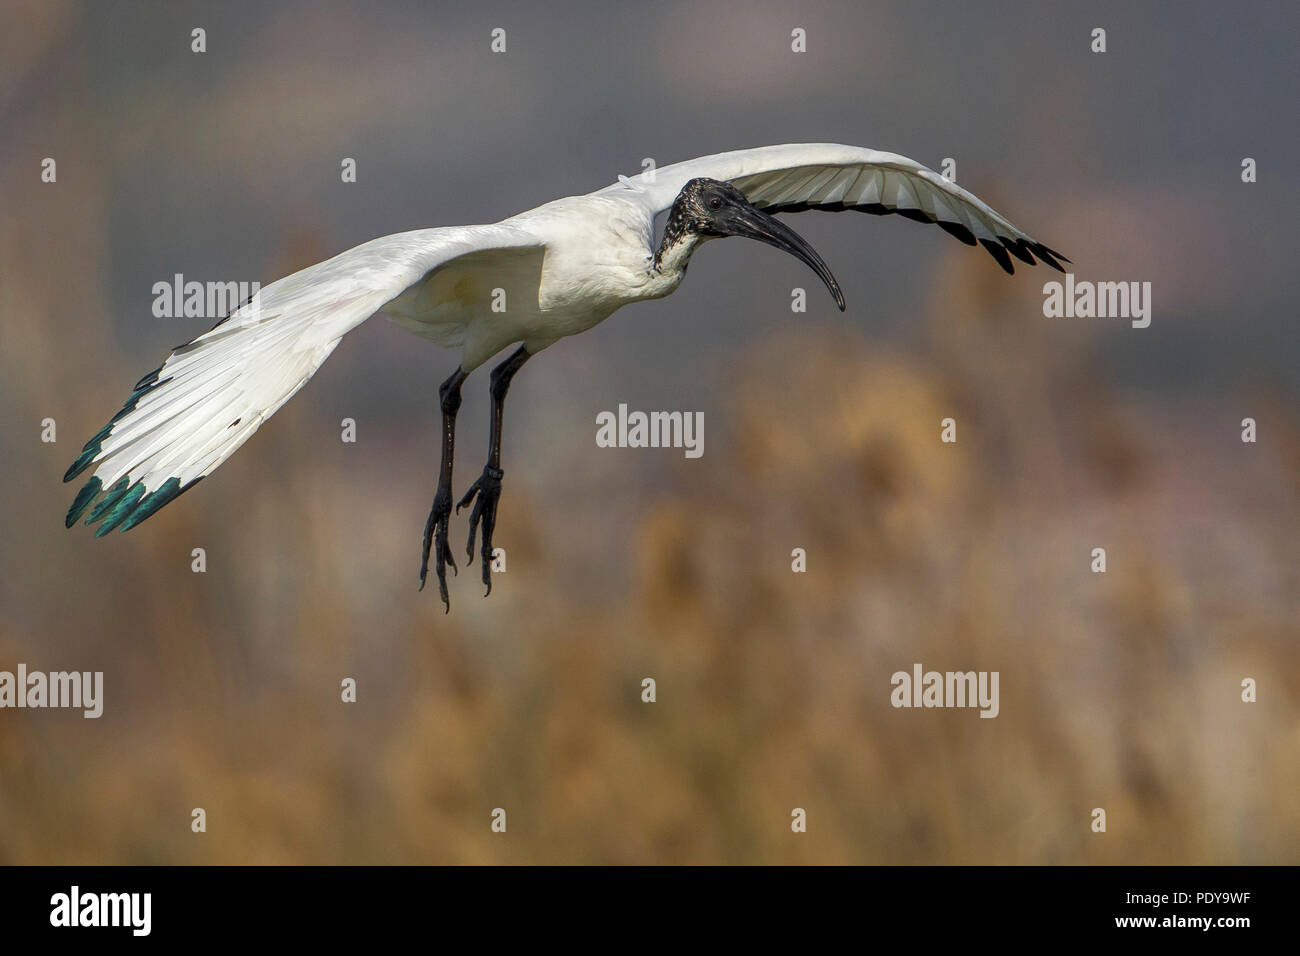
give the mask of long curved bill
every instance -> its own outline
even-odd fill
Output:
[[[774,217],[751,206],[735,208],[725,222],[718,223],[717,227],[723,235],[747,237],[769,244],[798,258],[811,268],[821,279],[833,296],[840,311],[845,311],[846,303],[837,281],[820,255],[799,235]]]

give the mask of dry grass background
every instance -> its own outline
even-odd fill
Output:
[[[518,378],[507,423],[507,483],[497,532],[510,564],[484,602],[473,570],[452,580],[452,615],[414,587],[418,540],[436,472],[433,387],[405,413],[364,417],[357,446],[339,444],[336,423],[348,407],[346,369],[294,401],[210,481],[136,530],[98,543],[59,527],[70,493],[57,479],[118,392],[153,362],[111,332],[112,175],[101,166],[63,163],[57,204],[29,185],[26,164],[53,138],[68,157],[103,147],[103,131],[66,103],[42,111],[8,100],[8,149],[0,240],[6,495],[0,575],[0,667],[105,670],[106,714],[96,722],[68,712],[0,712],[0,863],[1294,863],[1300,839],[1300,661],[1295,642],[1300,598],[1300,425],[1293,392],[1261,382],[1194,399],[1110,386],[1092,327],[1042,321],[1038,274],[1007,280],[983,258],[945,245],[903,339],[813,316],[767,322],[754,341],[706,356],[707,386],[652,407],[708,407],[704,458],[594,448],[594,412],[606,400],[599,343],[563,343]],[[891,709],[889,675],[912,666],[1001,672],[1001,715]],[[74,8],[50,4],[48,16],[29,11],[28,55],[7,61],[18,88],[29,88],[83,42]],[[267,276],[322,255],[309,216],[266,257]],[[468,389],[456,484],[476,473],[485,420]],[[1259,445],[1240,444],[1238,421],[1248,413],[1266,422]],[[340,348],[407,348],[400,331]],[[58,445],[36,441],[43,416],[58,418]],[[508,836],[488,832],[492,807],[508,809]],[[359,702],[339,703],[341,677],[359,679]],[[939,420],[958,418],[958,444],[939,443]],[[1090,550],[1107,547],[1109,573],[1089,573]],[[1239,702],[1242,677],[1259,680],[1259,703]],[[190,833],[190,808],[207,809],[208,834]],[[1110,832],[1091,834],[1089,812],[1106,807]],[[808,809],[809,832],[790,834],[794,806]],[[808,574],[789,571],[794,546],[808,549]],[[639,702],[644,676],[658,680],[658,703]],[[205,547],[209,572],[191,574],[189,552]]]

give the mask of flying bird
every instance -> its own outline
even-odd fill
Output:
[[[467,553],[473,563],[476,532],[481,532],[482,579],[490,594],[492,544],[503,477],[501,458],[504,402],[513,377],[528,360],[562,338],[588,330],[628,303],[667,296],[680,285],[693,255],[708,239],[741,236],[774,246],[802,260],[824,283],[841,311],[847,307],[839,284],[820,254],[775,215],[813,210],[893,214],[938,226],[967,245],[982,245],[1008,274],[1014,272],[1012,257],[1032,266],[1038,259],[1061,272],[1064,256],[1030,237],[970,192],[920,164],[899,154],[837,144],[795,144],[729,151],[643,172],[586,195],[561,198],[491,225],[428,228],[377,238],[270,284],[204,334],[172,351],[162,365],[139,380],[122,409],[88,443],[63,478],[67,482],[94,468],[65,517],[69,528],[86,512],[97,536],[132,528],[215,470],[311,377],[347,332],[378,312],[442,347],[460,349],[461,364],[439,387],[442,447],[438,483],[424,531],[419,581],[424,588],[431,549],[441,598],[449,612],[445,567],[457,570],[447,537],[452,508],[455,425],[463,383],[470,373],[510,346],[517,346],[490,372],[491,421],[486,465],[454,507],[470,507]],[[662,236],[655,242],[655,216],[666,212]]]

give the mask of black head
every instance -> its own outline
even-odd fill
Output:
[[[824,261],[805,240],[774,217],[755,208],[738,188],[726,182],[705,178],[694,178],[685,185],[675,201],[664,234],[693,233],[706,238],[741,236],[761,241],[794,255],[806,264],[820,277],[834,297],[841,312],[847,308],[840,287]]]

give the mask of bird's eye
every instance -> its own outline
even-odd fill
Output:
[[[710,209],[716,210],[721,208],[722,202],[720,198],[715,196],[708,200],[708,205]]]

